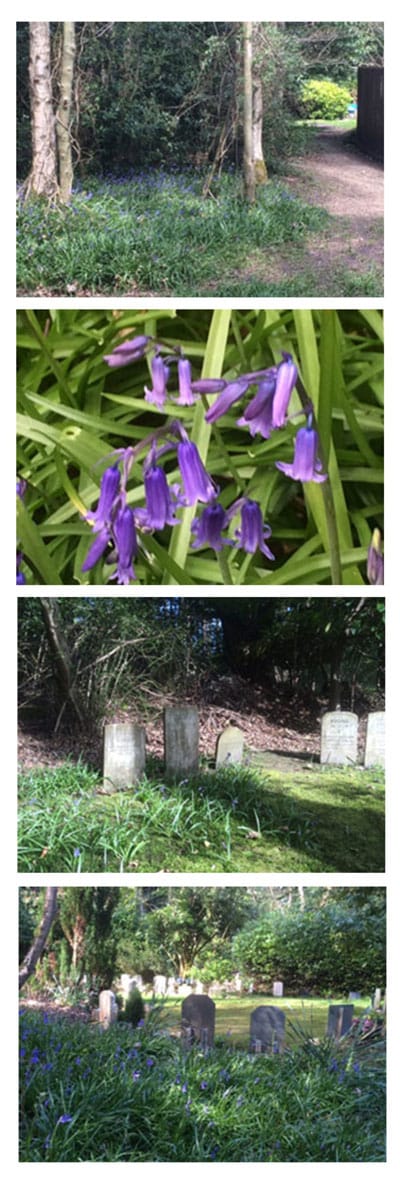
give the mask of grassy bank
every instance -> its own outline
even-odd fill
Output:
[[[193,779],[170,785],[159,778],[145,779],[134,790],[109,796],[97,795],[102,784],[95,773],[81,765],[67,763],[56,769],[38,769],[20,777],[19,870],[32,872],[189,871],[233,871],[375,872],[384,871],[384,797],[382,772],[356,769],[326,769],[316,765],[297,773],[267,772],[251,768],[224,769],[216,773],[206,770]]]

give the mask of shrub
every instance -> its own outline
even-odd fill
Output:
[[[347,112],[348,105],[352,100],[352,96],[349,90],[329,80],[311,79],[304,84],[301,92],[300,105],[301,114],[307,119],[324,119],[329,121],[344,117]]]
[[[143,999],[139,990],[135,986],[130,992],[128,997],[126,1000],[124,1009],[120,1016],[121,1020],[130,1023],[134,1026],[137,1026],[139,1022],[143,1020],[145,1012]]]

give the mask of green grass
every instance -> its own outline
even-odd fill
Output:
[[[257,1006],[271,1004],[283,1010],[286,1018],[285,1033],[285,1046],[291,1048],[296,1046],[305,1038],[322,1040],[326,1036],[328,1007],[330,1003],[342,1004],[348,999],[340,998],[310,998],[286,997],[280,999],[269,996],[252,994],[238,997],[214,997],[216,1008],[215,1038],[219,1046],[221,1040],[229,1040],[229,1046],[247,1051],[249,1042],[250,1015]],[[177,1032],[180,1025],[181,999],[168,999],[162,1003],[162,1011],[165,1028]],[[360,1018],[370,1005],[370,997],[364,997],[354,1003],[354,1018]]]
[[[145,779],[134,790],[109,796],[95,795],[100,783],[95,774],[82,766],[67,763],[57,769],[36,770],[20,777],[19,870],[33,872],[187,871],[310,872],[384,872],[384,797],[382,773],[374,770],[311,768],[298,773],[267,772],[251,768],[225,769],[215,773],[206,769],[196,777],[174,785],[157,778]]]
[[[150,289],[161,294],[197,295],[211,282],[224,280],[224,295],[229,295],[229,272],[245,266],[249,252],[257,248],[267,249],[287,242],[302,244],[309,232],[323,229],[329,221],[328,214],[305,203],[288,192],[280,181],[273,181],[258,192],[257,204],[249,208],[243,199],[240,175],[225,174],[212,185],[215,199],[202,197],[203,179],[196,173],[169,174],[161,171],[137,174],[125,179],[89,180],[85,190],[76,191],[69,207],[50,207],[39,201],[18,204],[17,225],[17,286],[25,292],[43,289],[56,294],[75,294],[75,288],[114,294]]]
[[[240,297],[284,296],[291,297],[302,297],[307,289],[315,296],[365,296],[381,297],[383,288],[383,272],[379,266],[372,264],[362,274],[343,266],[333,266],[318,273],[309,269],[307,257],[303,249],[299,245],[291,251],[290,270],[298,272],[294,275],[288,276],[282,266],[282,278],[269,280],[261,276],[257,276],[257,267],[265,267],[265,260],[261,257],[260,252],[256,252],[252,260],[254,276],[232,277],[229,281],[229,295]],[[226,283],[223,281],[213,286],[213,296],[220,297],[226,294]]]
[[[21,1096],[20,1155],[21,1162],[122,1162],[253,1161],[257,1162],[384,1161],[385,1089],[384,1045],[378,1041],[366,1052],[356,1037],[334,1045],[326,1039],[316,1046],[305,1036],[281,1055],[251,1055],[227,1045],[227,1040],[205,1054],[196,1049],[185,1051],[179,1039],[169,1035],[156,1011],[139,1030],[117,1025],[104,1032],[97,1027],[53,1018],[51,1014],[22,1011],[20,1087]]]

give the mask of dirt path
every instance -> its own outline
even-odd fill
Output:
[[[294,278],[304,272],[311,272],[314,278],[314,290],[311,294],[340,295],[335,278],[345,271],[366,277],[372,268],[382,274],[381,295],[383,291],[383,243],[384,175],[383,166],[358,152],[349,139],[349,135],[338,128],[325,125],[317,134],[312,154],[292,161],[290,173],[282,180],[288,191],[310,204],[323,207],[333,220],[321,233],[310,235],[300,255],[289,245],[269,252],[268,262],[261,267],[260,259],[242,279],[261,277],[271,282]]]

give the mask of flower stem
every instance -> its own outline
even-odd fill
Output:
[[[329,542],[329,551],[331,570],[331,580],[333,585],[341,585],[343,581],[341,563],[340,549],[335,508],[329,476],[327,480],[319,486],[322,492],[327,531]],[[320,447],[321,460],[326,471],[324,460]]]
[[[231,570],[228,562],[226,553],[222,549],[217,555],[223,583],[225,585],[233,585],[234,581],[233,579]]]

